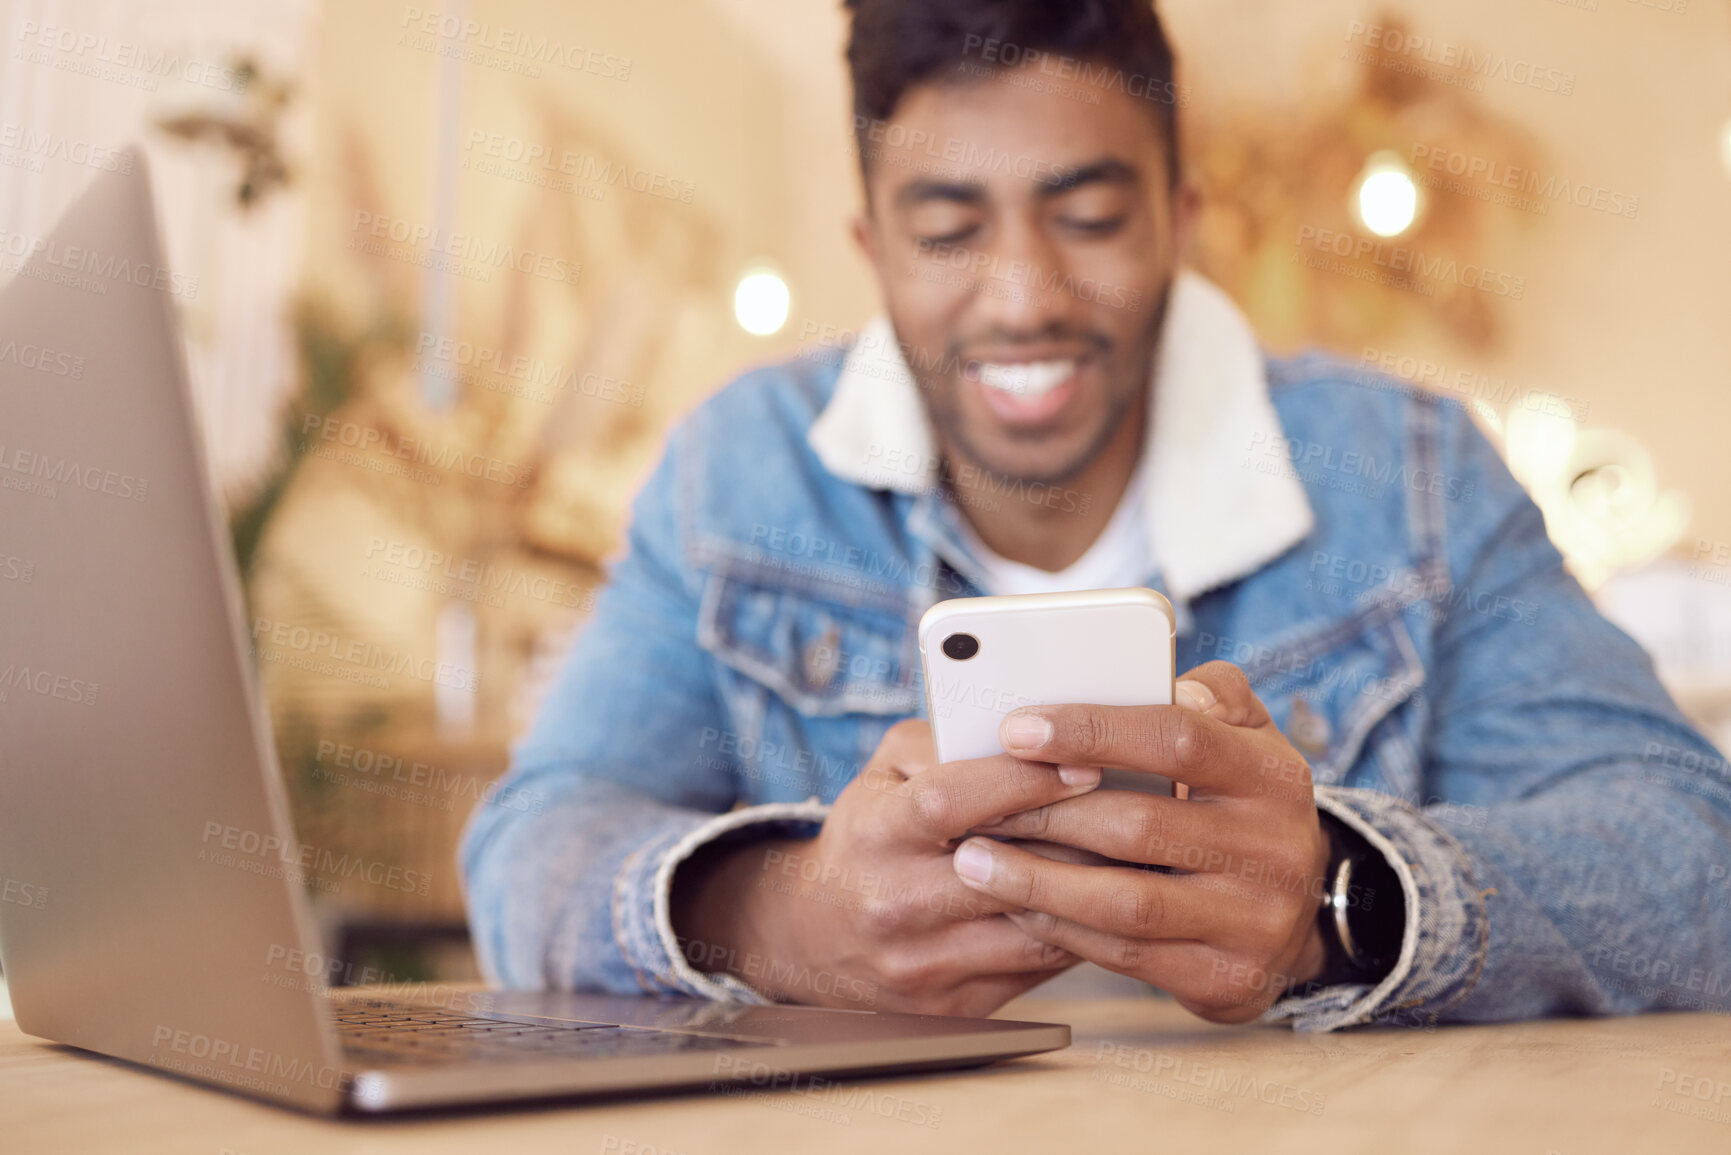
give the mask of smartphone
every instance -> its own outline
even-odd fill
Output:
[[[1003,753],[997,730],[1004,715],[1021,706],[1078,703],[1124,706],[1170,704],[1174,701],[1175,621],[1170,603],[1158,592],[1142,587],[1043,594],[978,597],[940,601],[925,612],[917,629],[928,712],[939,762],[986,757]],[[1136,790],[1183,798],[1188,791],[1163,776],[1106,766],[1101,787]]]

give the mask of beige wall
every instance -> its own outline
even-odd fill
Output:
[[[459,156],[478,156],[462,146],[474,131],[537,142],[555,141],[552,118],[594,135],[565,142],[584,155],[600,153],[648,173],[695,186],[689,203],[610,187],[598,202],[469,171],[457,174],[453,228],[488,239],[513,240],[528,226],[536,248],[585,264],[582,284],[571,300],[617,306],[631,286],[607,279],[614,260],[670,219],[704,237],[699,253],[658,252],[646,264],[696,269],[708,314],[692,320],[699,330],[682,348],[703,348],[703,360],[647,385],[651,408],[678,409],[704,382],[706,366],[744,363],[757,353],[756,342],[725,321],[724,308],[736,271],[758,255],[783,260],[801,241],[784,227],[794,204],[779,115],[796,97],[781,74],[738,29],[702,4],[572,4],[550,0],[469,0],[466,18],[588,49],[629,64],[625,79],[577,70],[544,67],[539,77],[471,63],[458,68]],[[438,11],[436,0],[421,4],[326,4],[320,149],[312,164],[312,288],[358,308],[364,284],[345,245],[358,201],[354,146],[369,155],[378,205],[418,221],[435,220],[434,180],[443,60],[400,43],[409,10]],[[569,355],[572,329],[597,326],[604,317],[562,307],[560,293],[535,282],[526,286],[539,327],[531,340],[537,353]],[[496,329],[509,323],[513,297],[502,277],[487,284],[459,283],[463,323]],[[422,307],[418,272],[400,277],[411,308]]]
[[[1590,401],[1590,424],[1617,427],[1637,436],[1658,458],[1660,480],[1688,492],[1697,511],[1690,534],[1731,540],[1731,242],[1731,179],[1717,145],[1731,113],[1731,6],[1694,0],[1681,15],[1626,0],[1598,0],[1597,12],[1545,0],[1430,0],[1375,7],[1350,0],[1202,2],[1164,3],[1199,105],[1226,98],[1260,100],[1277,116],[1283,101],[1318,83],[1345,84],[1352,66],[1337,59],[1349,22],[1386,9],[1404,14],[1415,30],[1524,58],[1576,75],[1575,92],[1565,97],[1504,84],[1487,85],[1486,104],[1532,130],[1544,150],[1546,171],[1625,192],[1642,200],[1634,221],[1585,210],[1560,211],[1521,231],[1506,261],[1529,279],[1528,298],[1510,311],[1505,352],[1481,364],[1485,373]],[[1472,361],[1445,347],[1409,351]]]

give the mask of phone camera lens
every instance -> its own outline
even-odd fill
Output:
[[[978,638],[970,634],[958,633],[947,636],[942,643],[942,650],[946,656],[959,661],[971,659],[979,652],[980,644]]]

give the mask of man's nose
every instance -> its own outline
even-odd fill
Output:
[[[1062,251],[1036,222],[1024,220],[1011,222],[997,231],[972,289],[975,298],[972,311],[975,324],[1007,333],[1041,333],[1061,324],[1072,315],[1078,302],[1067,286]]]

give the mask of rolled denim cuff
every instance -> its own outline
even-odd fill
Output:
[[[1291,1020],[1295,1030],[1326,1031],[1370,1022],[1429,1028],[1469,996],[1482,973],[1487,953],[1489,924],[1485,896],[1476,885],[1470,858],[1458,842],[1406,802],[1373,790],[1319,785],[1315,790],[1316,807],[1345,823],[1385,855],[1400,881],[1405,902],[1405,926],[1399,956],[1391,972],[1379,984],[1340,984],[1310,994],[1279,999],[1262,1017],[1263,1021]]]
[[[671,921],[671,892],[675,868],[704,845],[724,835],[752,826],[764,828],[753,833],[765,838],[775,836],[779,828],[802,837],[814,834],[829,812],[829,805],[812,800],[795,803],[771,803],[737,809],[714,817],[695,817],[666,829],[627,857],[614,883],[612,910],[616,945],[646,991],[763,1005],[772,1001],[730,974],[700,972],[684,957]]]

